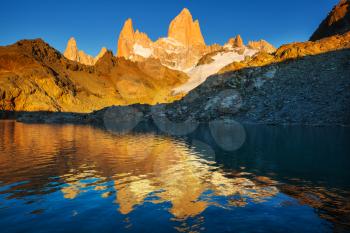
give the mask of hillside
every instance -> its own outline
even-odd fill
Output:
[[[188,78],[184,73],[168,69],[155,60],[144,63],[137,63],[114,57],[111,52],[107,52],[94,66],[87,66],[67,59],[59,52],[38,38],[37,40],[23,40],[9,46],[0,47],[0,110],[29,111],[54,111],[77,112],[89,112],[113,105],[124,105],[136,103],[143,103],[154,104],[160,102],[170,102],[179,97],[170,96],[171,89],[185,82]]]

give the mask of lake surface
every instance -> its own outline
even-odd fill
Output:
[[[0,228],[2,233],[15,232],[217,232],[350,232],[350,130],[346,128],[327,128],[255,126],[243,126],[238,134],[235,130],[221,132],[222,128],[200,125],[192,132],[184,136],[172,136],[153,125],[142,124],[133,131],[123,134],[91,126],[17,123],[13,121],[0,121]]]

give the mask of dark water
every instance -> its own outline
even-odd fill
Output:
[[[229,136],[221,136],[202,124],[196,131],[186,136],[168,136],[149,126],[141,127],[134,132],[122,135],[89,126],[24,124],[0,120],[0,233],[15,232],[299,232],[350,232],[350,130],[345,128],[312,128],[288,127],[244,126],[243,142],[233,145],[228,142]]]

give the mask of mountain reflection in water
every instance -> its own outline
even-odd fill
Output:
[[[313,128],[309,129],[250,126],[246,126],[247,139],[240,149],[230,152],[220,149],[211,136],[207,126],[200,126],[193,134],[182,137],[174,137],[163,135],[155,130],[143,130],[123,135],[116,134],[90,126],[21,124],[10,121],[0,121],[0,227],[7,232],[33,231],[37,232],[55,229],[59,232],[78,229],[86,232],[123,230],[133,232],[144,231],[161,232],[178,231],[211,232],[240,231],[251,232],[258,231],[267,232],[276,231],[313,232],[348,231],[350,219],[349,184],[349,147],[346,143],[349,135],[349,129]]]

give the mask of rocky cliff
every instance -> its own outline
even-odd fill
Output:
[[[311,41],[313,41],[321,39],[330,36],[338,34],[342,34],[348,32],[350,29],[350,0],[341,0],[332,10],[328,15],[322,22],[317,29],[310,38]]]
[[[188,47],[205,46],[204,38],[203,38],[198,20],[193,21],[192,15],[191,15],[190,11],[186,8],[184,8],[179,15],[175,17],[170,24],[168,31],[168,38],[172,38],[181,43],[186,47]]]

